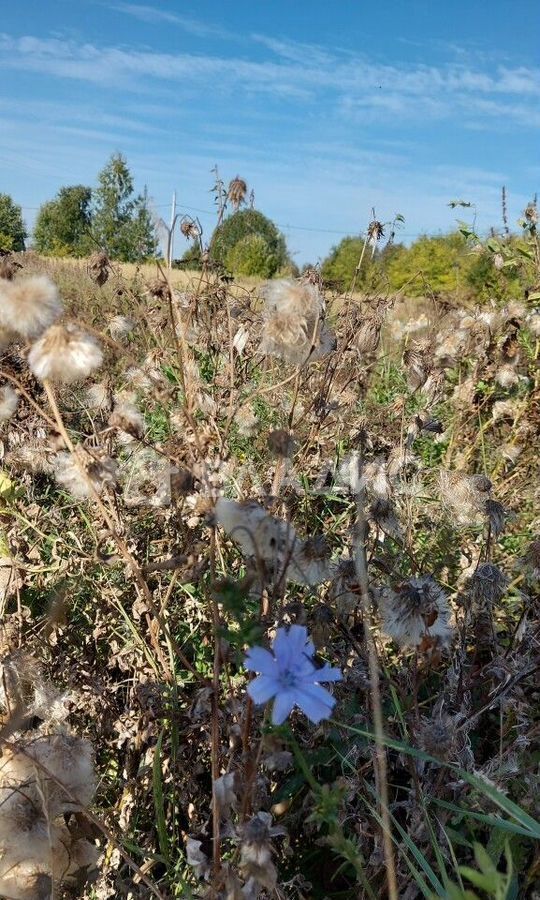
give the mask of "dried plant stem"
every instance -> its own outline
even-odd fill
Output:
[[[220,646],[220,621],[218,603],[212,595],[210,600],[214,637],[214,647],[211,708],[212,708],[211,737],[211,757],[213,824],[213,866],[215,879],[219,876],[221,865],[220,807],[216,785],[220,774],[220,739],[219,716],[220,680],[221,659]],[[211,534],[210,551],[210,562],[211,582],[215,583],[215,558],[216,544],[214,527]]]
[[[17,378],[4,369],[0,369],[0,377],[5,378],[15,385],[21,394],[25,399],[44,420],[55,430],[57,429],[57,425],[55,421],[48,416],[41,408],[38,403],[36,403]]]
[[[368,653],[368,661],[370,680],[370,685],[375,737],[375,758],[378,786],[380,815],[382,824],[382,832],[384,855],[387,875],[388,897],[392,900],[398,900],[398,890],[390,822],[387,765],[379,675],[377,650],[371,627],[371,613],[368,586],[365,539],[367,525],[364,508],[364,490],[360,488],[356,496],[356,521],[353,539],[355,567],[359,586],[363,613],[365,636]]]
[[[118,533],[117,527],[90,480],[86,480],[92,492],[95,501],[125,562],[128,564],[140,592],[163,632],[166,636],[183,666],[200,680],[200,675],[186,657],[170,633],[168,626],[156,605],[139,565],[124,541]],[[49,381],[45,380],[43,386],[56,421],[56,425],[68,449],[77,463],[82,474],[86,478],[86,473],[80,461],[76,448],[67,432],[58,407],[54,390]],[[164,659],[161,648],[151,626],[149,632],[153,647],[164,668],[164,672],[168,680],[172,681],[172,675],[167,664]]]

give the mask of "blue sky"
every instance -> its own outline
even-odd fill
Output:
[[[139,188],[147,185],[157,213],[166,216],[172,190],[177,189],[179,205],[199,216],[208,237],[214,220],[210,170],[216,162],[225,181],[239,173],[255,191],[256,206],[279,223],[298,262],[317,261],[346,233],[361,233],[375,208],[378,219],[389,220],[398,211],[405,216],[404,238],[451,229],[457,215],[446,204],[457,197],[476,203],[478,228],[500,224],[500,187],[506,184],[512,223],[540,185],[540,17],[536,0],[452,0],[389,0],[377,3],[360,0],[235,0],[200,0],[196,3],[113,0],[25,0],[3,5],[0,23],[0,192],[8,192],[20,203],[31,226],[35,209],[65,184],[92,183],[112,151],[125,153]]]

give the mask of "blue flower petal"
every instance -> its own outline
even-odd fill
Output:
[[[313,680],[315,683],[320,682],[328,682],[326,681],[334,682],[342,680],[343,676],[340,669],[333,667],[326,663],[324,666],[316,670],[313,676]]]
[[[308,638],[306,626],[293,625],[288,628],[278,628],[272,646],[275,655],[280,669],[285,670],[289,669],[298,662],[304,653]]]
[[[330,717],[336,702],[335,698],[324,688],[316,684],[305,684],[295,690],[296,703],[313,723],[317,724],[322,720]]]
[[[256,646],[248,650],[244,661],[244,665],[247,670],[261,673],[270,676],[276,675],[278,670],[277,664],[274,656],[266,649]]]
[[[266,703],[269,700],[279,691],[279,685],[276,680],[266,675],[260,675],[248,684],[247,691],[254,703],[258,705]]]
[[[272,724],[281,726],[292,710],[296,701],[296,690],[285,690],[277,694],[272,711]]]

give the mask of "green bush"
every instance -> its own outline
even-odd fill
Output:
[[[211,259],[228,267],[230,253],[240,241],[250,236],[257,236],[263,239],[267,246],[269,264],[267,268],[268,274],[264,277],[270,277],[290,263],[284,238],[272,221],[258,211],[251,209],[235,212],[216,228],[212,236],[209,250]],[[240,257],[245,252],[240,250]]]
[[[276,270],[275,258],[270,249],[268,243],[261,234],[250,234],[240,239],[229,252],[226,259],[226,266],[234,275],[243,276],[257,276],[268,279]]]

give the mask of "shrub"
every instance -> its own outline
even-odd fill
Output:
[[[269,264],[267,268],[269,273],[266,277],[270,277],[289,263],[285,239],[271,220],[257,210],[249,209],[235,212],[216,228],[212,236],[210,247],[210,258],[214,261],[228,266],[229,255],[239,241],[251,235],[257,235],[265,241],[268,249]]]
[[[240,239],[228,253],[226,259],[226,266],[233,274],[243,276],[258,276],[262,278],[269,278],[275,273],[276,269],[275,257],[269,247],[268,243],[261,234],[249,234]]]

